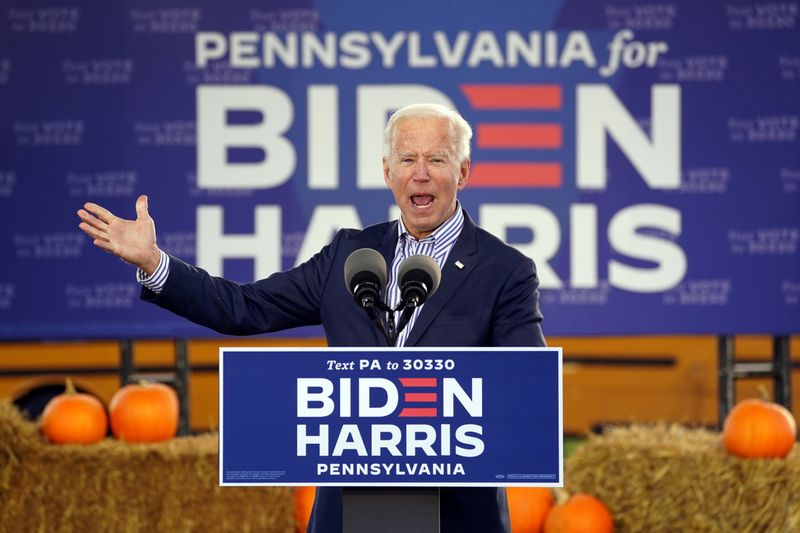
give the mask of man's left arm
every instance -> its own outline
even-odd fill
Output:
[[[542,314],[539,307],[539,281],[533,261],[527,257],[522,260],[505,281],[493,311],[491,337],[492,345],[513,347],[526,346],[538,347],[547,346],[541,328]]]

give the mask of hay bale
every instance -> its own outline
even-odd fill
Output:
[[[163,443],[134,444],[108,439],[93,445],[51,445],[41,437],[36,425],[24,419],[7,399],[0,402],[0,531],[43,531],[54,532],[103,531],[124,532],[255,531],[288,533],[294,530],[294,500],[290,489],[267,487],[218,487],[218,434],[176,438]]]
[[[768,532],[800,531],[800,453],[797,446],[785,460],[744,460],[727,454],[722,446],[721,434],[703,429],[691,429],[675,424],[656,424],[611,428],[600,436],[591,436],[565,463],[566,489],[570,492],[586,492],[596,496],[606,503],[614,515],[615,529],[621,531],[672,532],[676,531],[711,532],[751,531]]]

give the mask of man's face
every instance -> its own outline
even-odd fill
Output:
[[[468,159],[460,163],[455,147],[448,137],[448,120],[441,118],[426,118],[403,118],[396,126],[395,142],[391,156],[383,162],[385,180],[401,210],[403,222],[408,230],[415,238],[420,239],[430,234],[453,214],[456,206],[456,193],[464,188],[468,179],[470,163]]]

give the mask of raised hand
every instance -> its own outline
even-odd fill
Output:
[[[93,239],[93,244],[102,249],[141,269],[150,276],[154,272],[160,262],[160,251],[156,244],[155,224],[148,212],[148,197],[142,194],[136,201],[136,220],[128,220],[117,217],[102,206],[88,202],[77,213],[82,221],[78,227]]]

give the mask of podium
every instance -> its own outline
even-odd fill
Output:
[[[220,348],[220,486],[248,485],[342,487],[343,533],[402,532],[437,533],[440,528],[440,487],[563,486],[562,357],[561,348],[337,348],[317,349]]]

